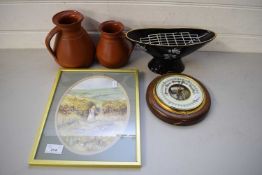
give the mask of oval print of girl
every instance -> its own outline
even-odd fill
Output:
[[[128,97],[123,87],[115,80],[106,76],[91,76],[91,77],[80,80],[68,89],[62,97],[58,105],[55,118],[56,131],[59,139],[65,146],[70,151],[77,154],[87,155],[91,155],[103,152],[115,144],[118,140],[125,130],[129,119],[130,111],[130,105]]]

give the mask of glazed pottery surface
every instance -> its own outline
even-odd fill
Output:
[[[183,72],[184,68],[184,64],[182,62],[181,58],[191,53],[205,45],[207,43],[211,41],[215,38],[215,33],[211,31],[202,29],[184,28],[173,28],[169,29],[153,28],[147,28],[143,29],[130,30],[127,34],[127,38],[131,41],[140,45],[147,52],[153,56],[153,59],[149,62],[148,66],[150,70],[156,73],[160,74],[164,74],[169,72],[173,72],[178,73]]]
[[[53,16],[53,22],[56,26],[49,32],[46,38],[46,46],[49,51],[53,56],[58,64],[64,67],[68,68],[87,67],[91,65],[94,59],[95,49],[94,45],[91,39],[85,30],[81,27],[81,23],[84,18],[80,12],[72,10],[69,10],[60,12]],[[54,35],[56,35],[56,37],[53,49],[51,48],[50,43],[51,40]]]
[[[101,33],[99,41],[97,46],[96,53],[97,58],[100,64],[106,67],[111,68],[118,68],[123,66],[127,64],[129,59],[129,57],[133,49],[133,47],[132,43],[128,41],[125,37],[124,32],[123,34],[124,27],[122,23],[115,21],[108,21],[101,23],[100,28]]]

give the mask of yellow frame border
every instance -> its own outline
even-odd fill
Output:
[[[139,77],[138,79],[139,74],[137,69],[59,69],[56,76],[55,81],[52,87],[45,110],[42,117],[40,126],[38,129],[37,134],[35,138],[32,150],[28,161],[29,165],[50,166],[63,166],[84,167],[131,167],[129,168],[136,167],[141,167],[141,149],[140,126],[140,120],[139,87]],[[44,127],[46,122],[51,105],[61,76],[62,72],[93,72],[124,73],[134,73],[135,85],[135,89],[136,101],[135,99],[136,107],[135,105],[136,111],[136,162],[117,162],[95,161],[84,161],[50,160],[36,160],[35,158]]]

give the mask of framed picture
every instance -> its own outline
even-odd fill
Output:
[[[138,71],[133,69],[110,70],[108,69],[59,69],[53,88],[50,95],[47,107],[44,113],[42,122],[37,135],[29,162],[30,165],[49,165],[72,166],[105,166],[128,167],[141,167],[140,132],[139,92],[138,77]]]

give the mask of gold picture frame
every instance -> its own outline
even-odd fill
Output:
[[[141,167],[140,123],[139,98],[139,89],[138,70],[134,69],[116,69],[112,70],[108,69],[60,69],[57,74],[55,81],[50,94],[47,106],[43,115],[42,121],[37,133],[31,154],[29,160],[29,165],[54,166],[80,166],[103,167]]]

